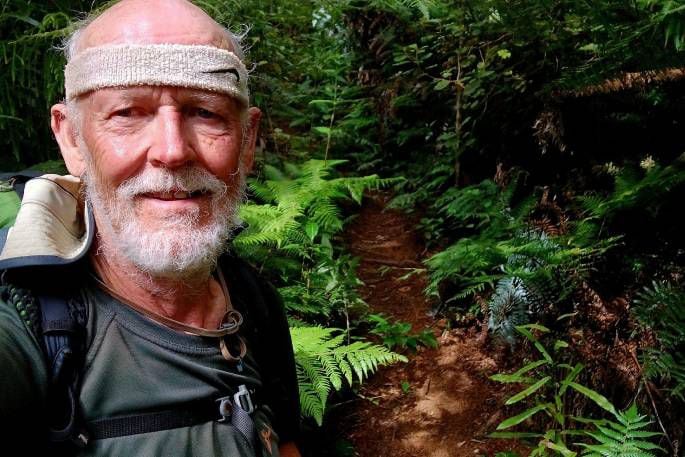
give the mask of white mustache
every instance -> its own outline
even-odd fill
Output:
[[[119,185],[116,192],[121,198],[132,198],[138,195],[149,193],[188,192],[201,192],[207,194],[211,194],[215,197],[221,197],[225,195],[228,189],[227,185],[202,167],[194,166],[172,171],[165,168],[154,168],[126,180]]]

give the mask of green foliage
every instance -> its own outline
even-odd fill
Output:
[[[512,211],[510,200],[514,183],[506,192],[500,192],[492,181],[488,180],[479,184],[461,189],[452,189],[438,200],[439,212],[445,220],[452,221],[453,229],[466,229],[471,236],[463,236],[456,243],[430,258],[426,263],[430,271],[430,282],[427,288],[428,294],[436,294],[441,283],[447,279],[459,284],[463,291],[455,297],[449,297],[447,301],[465,297],[477,291],[483,290],[487,284],[491,285],[502,276],[502,272],[494,271],[497,266],[506,263],[507,257],[500,243],[512,238],[516,232],[524,226],[523,218],[529,210],[529,203],[520,204],[516,211]]]
[[[266,166],[264,172],[266,181],[251,181],[250,186],[255,196],[262,203],[250,202],[241,207],[240,215],[248,227],[233,240],[233,247],[242,255],[278,277],[285,286],[281,289],[287,309],[303,317],[330,317],[333,310],[347,314],[349,310],[366,306],[354,290],[361,284],[355,275],[356,261],[333,248],[334,237],[343,228],[343,218],[338,203],[350,199],[360,204],[364,190],[377,189],[392,182],[375,176],[357,177],[332,177],[333,168],[345,162],[310,160],[299,166],[289,163],[285,172],[271,166]]]
[[[669,196],[677,189],[685,184],[685,156],[680,155],[672,164],[665,166],[655,163],[646,169],[638,169],[627,166],[615,175],[613,191],[605,198],[590,194],[579,198],[581,205],[588,213],[588,217],[606,223],[622,212],[635,209],[639,209],[647,216],[654,218],[658,216]]]
[[[452,284],[456,294],[441,299],[448,304],[491,289],[496,289],[490,301],[489,327],[509,341],[513,341],[515,326],[528,321],[530,315],[534,315],[566,299],[578,283],[589,274],[593,259],[615,245],[618,239],[614,237],[597,239],[598,224],[594,215],[583,218],[567,234],[551,236],[535,228],[530,221],[532,211],[536,208],[533,196],[513,206],[512,199],[517,183],[515,179],[506,189],[500,190],[489,180],[474,186],[451,190],[439,200],[444,221],[452,221],[451,226],[462,234],[458,241],[427,260],[430,276],[427,293],[436,295],[443,284]]]
[[[49,128],[48,115],[50,106],[63,98],[63,74],[64,58],[57,48],[62,40],[71,30],[75,11],[88,11],[98,5],[103,5],[105,1],[59,0],[48,2],[34,2],[18,0],[5,0],[0,11],[0,77],[0,144],[1,148],[0,159],[5,170],[25,168],[33,164],[58,157],[57,149]]]
[[[349,344],[344,344],[346,333],[330,328],[323,328],[318,327],[291,327],[291,334],[293,342],[303,416],[314,418],[321,426],[328,397],[333,390],[339,391],[345,383],[351,387],[355,379],[360,382],[376,371],[379,366],[400,361],[407,361],[406,357],[390,352],[387,348],[366,342],[356,341]]]
[[[517,326],[527,323],[529,319],[530,307],[529,291],[525,286],[520,278],[514,277],[508,277],[502,279],[498,282],[494,292],[488,304],[488,331],[493,334],[502,338],[510,344],[513,344],[515,340],[515,330]]]
[[[635,455],[652,456],[645,450],[658,450],[658,446],[643,440],[660,434],[643,430],[650,423],[643,420],[645,416],[639,416],[635,405],[625,412],[619,412],[609,400],[601,394],[577,382],[578,378],[584,367],[581,363],[572,364],[568,342],[555,338],[551,347],[543,345],[543,337],[554,338],[549,329],[536,323],[516,327],[517,331],[531,343],[540,357],[527,363],[514,373],[492,375],[491,379],[503,383],[524,384],[524,389],[509,398],[504,404],[511,405],[525,401],[528,405],[522,412],[501,422],[490,436],[494,438],[539,439],[537,447],[531,452],[530,456],[547,456],[551,450],[565,457],[577,456],[577,452],[572,449],[569,437],[579,437],[594,440],[593,444],[575,443],[595,455]],[[617,419],[618,423],[607,420],[594,420],[576,416],[570,413],[573,393],[584,396]],[[541,431],[504,431],[524,423],[543,412],[552,421]],[[576,426],[585,423],[593,423],[597,430],[589,431]],[[621,450],[635,450],[635,454],[614,452]]]
[[[360,204],[364,190],[378,188],[392,182],[375,176],[359,177],[333,177],[334,167],[341,165],[344,161],[309,160],[301,165],[287,163],[284,171],[268,165],[264,168],[265,181],[251,181],[250,187],[258,202],[247,203],[240,208],[240,215],[248,227],[233,240],[233,248],[272,275],[282,284],[280,291],[291,320],[291,332],[295,353],[303,416],[312,418],[321,426],[329,395],[347,385],[352,386],[354,377],[361,382],[381,365],[407,359],[380,346],[360,341],[342,344],[350,331],[351,313],[362,314],[366,306],[355,290],[361,285],[355,274],[357,261],[333,246],[334,237],[343,227],[344,220],[339,204],[348,199]],[[347,326],[346,332],[340,333],[335,329],[297,324],[297,318],[330,325],[331,321],[344,319]]]
[[[343,220],[336,202],[350,198],[360,204],[364,190],[377,189],[394,181],[381,179],[376,176],[330,178],[333,168],[346,162],[341,160],[325,161],[311,159],[300,166],[288,164],[286,174],[268,165],[265,170],[266,180],[262,182],[252,181],[250,185],[252,192],[265,204],[247,203],[241,207],[240,215],[249,225],[234,242],[237,249],[243,249],[247,255],[258,256],[260,252],[254,249],[275,247],[284,251],[304,255],[299,249],[300,245],[317,240],[327,240],[342,229]],[[266,261],[270,254],[253,260]]]
[[[579,443],[585,450],[582,455],[592,457],[614,457],[637,456],[646,457],[655,456],[650,451],[664,450],[646,439],[661,435],[658,433],[645,430],[652,423],[644,418],[648,416],[640,415],[635,403],[625,411],[616,413],[617,422],[608,420],[594,424],[597,430],[586,433],[593,438],[597,444],[591,444]]]
[[[13,224],[21,203],[18,196],[8,183],[0,181],[0,228],[8,227]]]
[[[668,283],[653,282],[651,287],[645,287],[635,298],[633,312],[642,325],[654,333],[657,339],[658,346],[646,349],[642,355],[645,377],[654,380],[661,379],[669,386],[670,394],[685,402],[685,327],[685,293],[681,287]]]
[[[425,329],[420,332],[415,334],[411,334],[411,324],[399,321],[392,322],[386,317],[381,314],[371,314],[367,316],[367,320],[375,326],[369,331],[381,337],[384,345],[391,349],[398,347],[401,349],[408,348],[412,350],[416,350],[420,344],[426,347],[436,348],[439,345],[431,329]]]

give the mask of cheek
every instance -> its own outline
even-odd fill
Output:
[[[135,174],[141,167],[144,163],[144,154],[136,150],[136,145],[142,144],[134,138],[127,138],[119,136],[114,136],[100,135],[86,142],[91,155],[93,165],[97,167],[99,174],[103,180],[115,186]]]
[[[199,140],[199,155],[205,167],[212,173],[219,178],[225,181],[230,181],[238,169],[240,160],[240,138],[236,138],[232,136],[226,137],[204,137]]]

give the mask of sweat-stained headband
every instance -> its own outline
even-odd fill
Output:
[[[227,94],[247,105],[249,97],[247,82],[248,76],[244,63],[232,52],[211,46],[199,45],[164,44],[147,44],[143,45],[123,44],[89,48],[78,54],[66,65],[65,72],[66,98],[70,100],[82,94],[101,88],[151,85],[156,86],[175,86],[200,89]]]

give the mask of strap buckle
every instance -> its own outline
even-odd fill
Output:
[[[233,396],[234,404],[250,414],[254,411],[254,407],[250,393],[245,384],[243,384],[238,387],[238,391]]]
[[[220,404],[218,407],[221,418],[216,421],[218,422],[227,422],[231,420],[232,414],[232,400],[230,396],[226,396],[218,399],[215,401]]]

